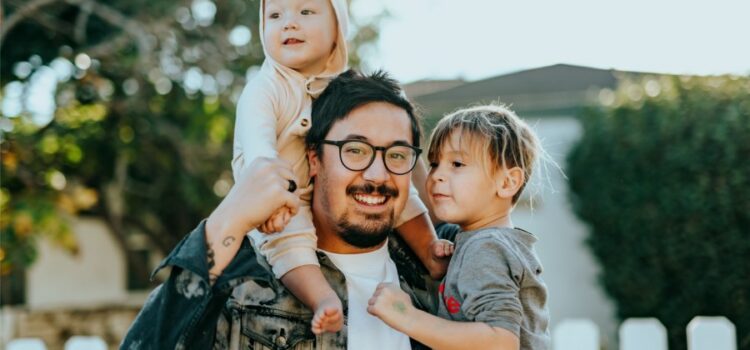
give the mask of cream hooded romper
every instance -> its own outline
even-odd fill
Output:
[[[347,64],[348,56],[346,38],[349,23],[346,0],[330,0],[339,26],[335,49],[328,60],[326,68],[320,75],[306,78],[300,73],[273,60],[266,50],[264,40],[264,1],[260,2],[260,36],[265,58],[260,70],[246,85],[238,101],[235,129],[232,166],[234,179],[238,180],[245,168],[257,157],[280,158],[290,163],[299,187],[296,192],[302,201],[298,214],[293,217],[281,233],[266,235],[254,230],[248,234],[272,267],[275,275],[279,278],[292,269],[305,265],[319,265],[316,254],[317,242],[310,207],[312,184],[307,183],[309,179],[309,165],[307,161],[304,138],[310,127],[312,99],[320,95],[330,80],[348,69]],[[412,184],[406,207],[397,221],[397,226],[427,211]]]

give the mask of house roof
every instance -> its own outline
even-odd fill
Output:
[[[404,91],[409,98],[414,98],[432,93],[449,89],[465,84],[466,82],[461,79],[454,79],[450,80],[422,80],[402,85],[404,90]]]
[[[428,119],[433,119],[459,108],[475,104],[497,102],[507,104],[521,115],[549,115],[570,114],[595,100],[600,90],[604,88],[615,89],[619,76],[626,75],[640,75],[645,73],[629,72],[594,68],[564,64],[556,64],[517,72],[468,83],[418,96],[413,99]]]

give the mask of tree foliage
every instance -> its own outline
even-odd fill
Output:
[[[147,236],[149,245],[165,254],[221,200],[231,186],[230,159],[235,103],[248,77],[256,71],[264,56],[258,38],[258,0],[179,0],[157,1],[135,0],[8,0],[3,2],[0,77],[3,82],[0,150],[2,154],[2,187],[0,191],[2,245],[0,255],[4,275],[17,266],[26,266],[34,261],[38,237],[47,236],[74,254],[78,246],[70,227],[70,219],[80,214],[104,218],[124,252],[129,252],[133,234]],[[358,52],[375,41],[381,16],[354,23],[350,65],[359,66]],[[130,256],[131,262],[144,268],[143,263]]]
[[[750,79],[743,77],[649,77],[639,81],[627,81],[613,94],[612,107],[590,109],[582,118],[584,135],[568,157],[572,200],[577,214],[591,227],[588,243],[603,269],[601,281],[606,291],[615,302],[619,317],[657,317],[668,329],[671,349],[685,349],[687,323],[696,315],[725,315],[736,325],[741,349],[750,349],[750,202]]]

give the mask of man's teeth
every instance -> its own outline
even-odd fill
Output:
[[[372,205],[376,205],[381,204],[386,201],[386,197],[382,196],[373,196],[365,195],[357,194],[359,195],[354,195],[354,197],[357,201],[366,203],[367,204]]]

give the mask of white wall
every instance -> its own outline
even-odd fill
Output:
[[[587,228],[575,215],[568,200],[568,189],[566,181],[558,170],[550,166],[548,170],[549,182],[535,179],[528,190],[530,194],[538,191],[534,198],[534,209],[530,210],[524,206],[518,206],[512,215],[514,225],[534,233],[539,239],[536,248],[544,268],[543,277],[549,289],[549,298],[548,303],[551,316],[551,330],[563,319],[584,318],[593,320],[601,329],[604,343],[613,344],[616,328],[613,305],[607,299],[597,281],[598,265],[584,243],[587,233]],[[565,168],[565,158],[571,146],[581,135],[581,126],[574,118],[561,116],[555,118],[527,119],[537,132],[547,152],[561,167]]]
[[[127,298],[126,287],[126,260],[104,223],[96,219],[82,218],[75,221],[71,229],[76,236],[80,249],[78,256],[73,256],[46,240],[41,240],[39,245],[38,259],[27,272],[27,305],[31,308],[65,307],[82,306],[88,307],[99,304],[120,303]]]

